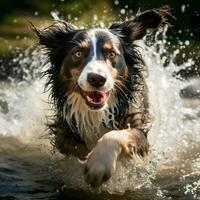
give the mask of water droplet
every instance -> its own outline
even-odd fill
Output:
[[[120,12],[121,14],[125,14],[125,9],[121,9]]]
[[[114,3],[115,5],[119,5],[119,1],[117,0],[115,0]]]
[[[34,13],[35,16],[38,16],[39,14],[38,10],[37,12],[36,10]]]
[[[185,43],[185,45],[190,45],[190,41],[186,40]]]
[[[185,13],[185,9],[186,7],[187,6],[183,5],[181,7],[181,12],[184,13]]]
[[[98,19],[97,15],[94,15],[93,19],[95,20],[93,21],[97,21]]]

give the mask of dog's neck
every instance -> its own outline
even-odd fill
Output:
[[[71,93],[68,97],[66,102],[63,108],[63,116],[66,121],[74,132],[78,132],[78,134],[80,134],[81,139],[85,142],[88,147],[95,144],[97,141],[105,132],[104,130],[112,129],[117,127],[117,123],[115,120],[115,115],[118,110],[116,99],[115,100],[114,95],[109,98],[108,103],[108,104],[105,109],[96,111],[93,111],[89,110],[83,99],[80,94],[76,93]]]

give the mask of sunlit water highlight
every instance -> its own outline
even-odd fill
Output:
[[[130,191],[124,195],[125,199],[200,199],[200,136],[199,132],[200,128],[199,118],[200,108],[200,103],[192,104],[192,101],[187,101],[180,97],[180,90],[191,84],[191,81],[184,81],[173,76],[174,72],[181,68],[192,65],[193,61],[190,59],[185,63],[178,67],[174,62],[177,51],[170,55],[170,61],[168,67],[163,67],[167,57],[161,55],[167,52],[165,47],[167,39],[164,33],[162,40],[156,40],[154,44],[148,45],[143,41],[138,44],[143,48],[140,49],[149,71],[148,76],[148,83],[151,108],[154,118],[154,124],[152,129],[149,134],[149,138],[151,146],[151,157],[145,166],[137,166],[133,163],[128,163],[122,160],[118,164],[117,171],[108,183],[104,184],[98,189],[92,189],[85,184],[83,177],[83,164],[73,157],[69,157],[65,158],[58,153],[53,152],[48,138],[44,139],[45,123],[45,116],[51,112],[47,103],[46,104],[48,94],[43,94],[43,90],[44,80],[38,78],[31,73],[38,74],[41,70],[42,57],[34,50],[30,57],[25,52],[25,56],[19,57],[21,68],[25,62],[30,64],[28,71],[24,66],[24,72],[26,75],[25,81],[18,81],[13,80],[9,83],[2,82],[0,85],[0,153],[0,197],[25,199],[31,196],[32,199],[60,199],[65,196],[79,199],[74,190],[82,190],[86,193],[79,193],[87,197],[109,199],[111,198],[107,193],[122,194],[126,191]],[[113,199],[123,198],[113,195]],[[34,70],[30,73],[30,68]]]

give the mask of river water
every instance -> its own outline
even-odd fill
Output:
[[[51,110],[47,102],[48,97],[48,93],[43,94],[44,79],[37,78],[41,70],[42,57],[35,51],[23,54],[14,59],[12,62],[18,60],[19,68],[23,68],[23,72],[26,78],[22,81],[12,79],[0,83],[0,199],[11,200],[16,200],[43,199],[47,200],[66,199],[103,199],[107,200],[112,199],[124,199],[129,200],[136,199],[140,200],[155,199],[200,199],[200,125],[199,121],[200,111],[200,101],[194,98],[190,99],[180,97],[180,90],[194,84],[199,83],[198,80],[189,80],[185,81],[173,75],[175,71],[190,66],[195,62],[190,58],[179,66],[175,64],[174,60],[178,53],[178,45],[176,50],[166,56],[166,45],[170,45],[164,34],[162,39],[157,40],[152,44],[146,44],[144,41],[140,42],[141,52],[148,67],[148,82],[151,110],[154,117],[154,124],[152,129],[149,134],[149,139],[151,146],[151,155],[149,161],[143,166],[137,166],[133,163],[128,163],[122,160],[118,163],[117,170],[111,180],[97,189],[92,189],[84,183],[83,174],[83,164],[73,157],[65,157],[54,150],[51,146],[49,138],[45,133],[45,116],[50,114]],[[165,61],[168,60],[168,67],[164,68]]]

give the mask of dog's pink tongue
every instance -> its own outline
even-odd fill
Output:
[[[89,92],[88,96],[91,98],[92,98],[93,101],[98,103],[103,102],[104,102],[106,97],[106,93],[101,91],[96,91],[92,92]]]

